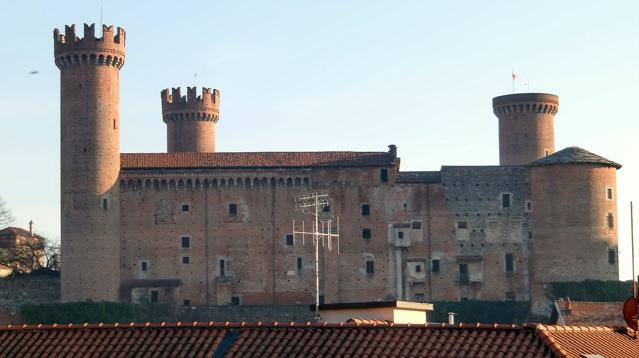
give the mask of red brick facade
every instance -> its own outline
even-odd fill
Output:
[[[608,262],[611,249],[616,253],[616,228],[605,229],[603,213],[616,213],[616,196],[607,199],[608,188],[615,192],[615,165],[596,159],[572,164],[563,150],[545,159],[563,158],[559,165],[528,165],[544,156],[543,147],[554,153],[552,122],[558,103],[555,95],[535,94],[532,99],[504,96],[495,99],[495,112],[500,119],[500,152],[503,166],[445,166],[435,172],[401,172],[395,145],[383,152],[214,153],[213,131],[176,132],[176,127],[196,123],[213,128],[219,112],[219,92],[205,89],[201,98],[190,87],[185,98],[176,90],[163,92],[163,119],[168,123],[169,153],[119,153],[118,71],[123,59],[124,32],[114,38],[90,42],[105,45],[89,47],[81,39],[71,48],[69,38],[76,38],[68,29],[66,38],[56,35],[56,60],[62,71],[62,204],[63,208],[62,299],[67,301],[89,299],[172,302],[183,305],[306,303],[312,302],[314,271],[312,247],[299,237],[291,238],[293,221],[311,220],[296,208],[296,197],[311,192],[326,192],[332,204],[322,216],[340,221],[340,253],[321,251],[321,293],[327,303],[390,299],[426,301],[472,299],[495,300],[546,300],[542,295],[535,296],[535,286],[555,280],[617,279],[617,266]],[[100,62],[103,51],[118,54],[118,59]]]

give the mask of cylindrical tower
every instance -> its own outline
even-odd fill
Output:
[[[202,88],[202,96],[196,96],[196,87],[187,87],[187,96],[181,96],[179,88],[173,88],[170,95],[168,89],[161,91],[163,121],[167,124],[167,152],[215,152],[215,125],[219,119],[220,92],[216,89]]]
[[[621,165],[577,147],[569,147],[545,158],[532,162],[530,169],[530,185],[532,204],[531,229],[532,233],[533,291],[533,301],[544,301],[544,286],[549,282],[581,281],[585,279],[610,280],[618,280],[617,239],[616,171]]]
[[[61,222],[62,228],[61,297],[63,301],[96,300],[117,301],[119,297],[120,233],[119,191],[116,185],[120,167],[119,72],[124,63],[125,53],[125,31],[120,27],[115,34],[112,26],[103,26],[103,38],[95,38],[95,26],[84,24],[84,38],[76,37],[75,25],[65,27],[65,35],[60,34],[58,29],[54,29],[54,43],[55,63],[61,72]]]
[[[558,95],[542,93],[522,93],[501,96],[493,98],[493,110],[499,121],[499,135],[500,165],[524,165],[554,153],[554,116],[557,112],[559,106]]]

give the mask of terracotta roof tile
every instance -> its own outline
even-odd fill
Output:
[[[1,230],[0,231],[0,235],[13,234],[17,236],[27,237],[31,237],[31,235],[29,231],[22,228],[16,227],[7,227]],[[43,239],[43,237],[39,235],[34,233],[32,237]]]
[[[125,170],[130,169],[200,169],[251,168],[311,167],[367,167],[388,166],[392,165],[395,159],[392,155],[386,152],[229,152],[225,153],[121,153],[121,168]]]
[[[612,327],[624,327],[625,323],[622,316],[623,302],[593,302],[564,300],[555,301],[561,312],[562,317],[566,325],[594,325]],[[557,314],[554,311],[553,317]]]
[[[417,325],[344,323],[340,324],[274,323],[210,323],[173,324],[79,325],[4,327],[0,329],[0,355],[40,356],[91,355],[106,356],[155,355],[210,356],[217,354],[229,357],[275,356],[369,356],[386,357],[423,355],[437,357],[476,356],[529,357],[553,357],[552,352],[530,327],[498,325],[460,324],[456,325],[436,324]]]
[[[626,329],[618,329],[594,326],[551,326],[539,325],[537,328],[541,337],[551,346],[556,354],[571,358],[577,358],[584,354],[597,354],[605,357],[632,358],[639,357],[639,340],[633,337],[633,332]]]

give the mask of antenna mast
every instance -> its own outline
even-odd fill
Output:
[[[337,252],[339,255],[339,217],[337,217],[337,225],[335,234],[332,233],[332,219],[320,219],[320,213],[324,208],[329,207],[330,203],[328,195],[324,194],[315,193],[310,195],[298,198],[297,201],[298,208],[305,214],[312,214],[314,218],[312,225],[312,231],[304,231],[304,221],[302,221],[302,231],[297,231],[295,227],[295,221],[293,221],[293,230],[294,240],[296,235],[302,235],[302,243],[305,244],[306,235],[310,235],[312,239],[312,244],[315,250],[315,318],[318,322],[320,319],[319,309],[320,299],[319,274],[319,249],[320,243],[323,247],[327,246],[328,250],[332,252],[332,240],[337,239]]]

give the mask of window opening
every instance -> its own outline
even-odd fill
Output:
[[[230,204],[229,205],[229,215],[232,216],[236,216],[237,214],[237,204],[232,203]]]
[[[188,236],[182,236],[181,239],[181,247],[184,248],[190,248],[190,237]]]
[[[374,261],[370,260],[367,260],[366,263],[366,273],[369,275],[373,275],[374,273]]]
[[[505,256],[505,264],[506,272],[511,273],[514,271],[514,255],[511,253],[507,253]]]
[[[150,299],[151,303],[158,303],[159,293],[157,290],[151,290],[150,293]]]
[[[503,208],[507,208],[510,207],[511,203],[511,195],[508,193],[503,193],[502,196],[502,206]]]
[[[371,229],[367,228],[364,228],[362,231],[362,235],[363,239],[371,239]]]
[[[435,259],[431,260],[431,272],[435,273],[439,273],[440,271],[440,260],[438,259]]]
[[[292,234],[287,234],[286,237],[286,245],[289,246],[293,246],[294,244],[294,235]]]
[[[185,264],[189,264],[190,262],[190,257],[188,256],[183,256],[182,259],[182,263]]]
[[[388,169],[384,168],[385,169],[381,169],[380,174],[380,178],[381,182],[388,182]]]
[[[370,214],[370,208],[369,204],[362,204],[361,207],[361,215],[364,216],[369,216]]]

